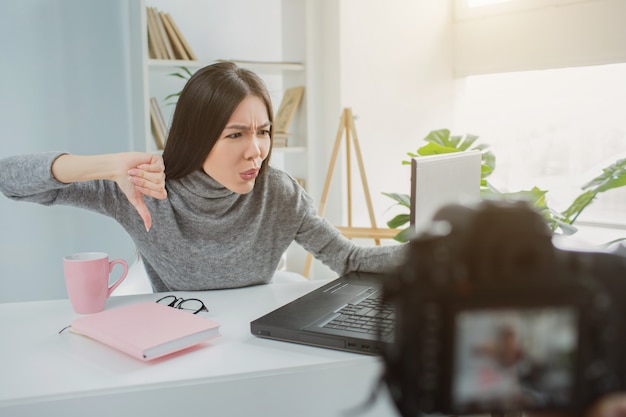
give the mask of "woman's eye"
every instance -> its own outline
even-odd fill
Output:
[[[233,139],[234,139],[238,138],[242,136],[241,133],[232,133],[234,134],[227,135],[226,138]]]
[[[259,135],[264,136],[269,136],[270,134],[270,130],[264,129],[259,131]]]

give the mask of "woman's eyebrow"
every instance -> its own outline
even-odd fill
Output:
[[[240,124],[234,124],[228,125],[224,128],[226,129],[239,130],[249,130],[252,128],[248,125]],[[269,128],[271,126],[271,122],[267,121],[261,125],[259,125],[257,129]]]
[[[249,126],[241,124],[232,124],[226,126],[225,129],[240,130],[245,130],[249,129]]]

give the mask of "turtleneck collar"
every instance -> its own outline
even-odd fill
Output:
[[[201,170],[198,170],[184,177],[179,180],[181,185],[193,194],[203,198],[222,198],[236,194],[234,192],[228,189]]]

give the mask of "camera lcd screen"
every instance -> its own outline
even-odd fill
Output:
[[[575,378],[575,364],[578,341],[578,313],[573,307],[542,307],[540,308],[462,310],[456,314],[454,324],[454,363],[452,369],[452,402],[456,410],[505,409],[554,407],[566,405],[572,400]]]

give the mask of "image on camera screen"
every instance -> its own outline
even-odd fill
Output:
[[[539,308],[472,310],[461,311],[456,315],[454,325],[454,360],[451,391],[452,401],[456,410],[471,410],[555,407],[568,405],[572,399],[575,380],[575,359],[577,344],[577,311],[570,307],[543,307]]]

